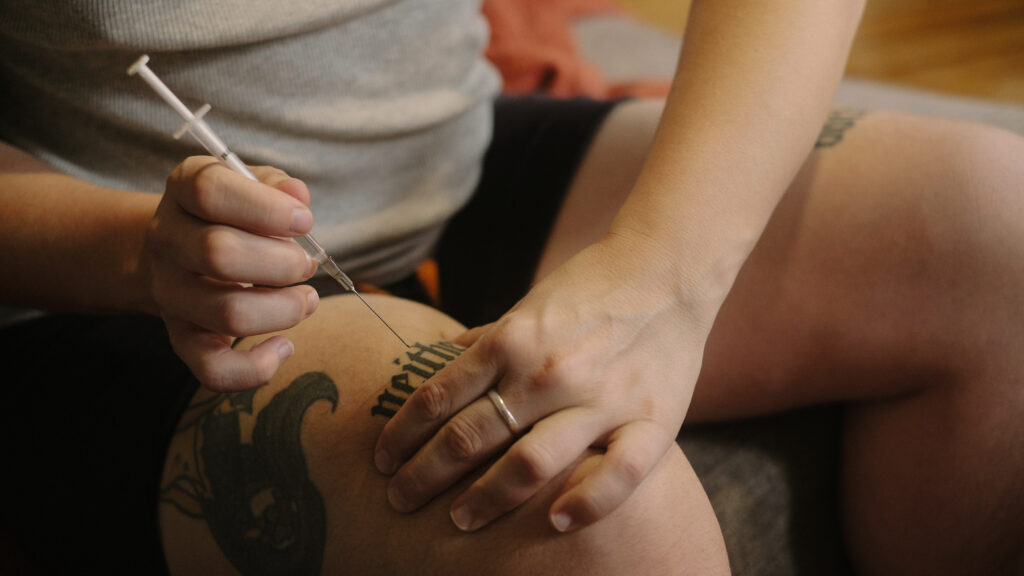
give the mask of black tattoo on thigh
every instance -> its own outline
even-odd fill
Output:
[[[301,422],[308,408],[320,399],[330,402],[332,413],[339,400],[336,384],[323,373],[309,372],[294,380],[290,386],[276,393],[265,407],[254,413],[253,402],[256,390],[215,396],[194,402],[187,411],[175,436],[191,436],[192,454],[176,454],[170,464],[177,473],[161,489],[161,502],[172,505],[187,515],[205,520],[218,545],[230,562],[243,574],[319,574],[326,540],[326,511],[320,494],[311,480],[301,444]]]
[[[815,148],[820,148],[833,147],[840,143],[848,130],[853,126],[856,121],[865,115],[868,111],[857,109],[836,109],[831,112],[815,144]]]
[[[401,371],[391,377],[390,383],[377,399],[377,404],[371,408],[371,415],[389,418],[395,415],[411,394],[425,381],[462,353],[466,349],[445,340],[428,346],[417,342],[412,347],[415,351],[406,352],[407,362],[403,364],[404,359],[395,358],[394,364],[401,366]]]

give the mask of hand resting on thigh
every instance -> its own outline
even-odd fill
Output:
[[[464,331],[462,326],[432,308],[389,297],[367,296],[373,306],[415,347],[406,349],[352,296],[326,298],[313,316],[286,334],[296,343],[296,352],[265,387],[243,392],[218,395],[202,388],[182,418],[165,464],[160,509],[163,543],[172,573],[477,574],[705,574],[729,571],[724,546],[714,515],[694,473],[680,451],[673,449],[628,504],[600,523],[573,534],[557,534],[547,522],[547,509],[561,489],[574,482],[578,472],[598,463],[602,455],[594,450],[525,505],[477,533],[461,533],[447,516],[453,499],[479,472],[457,485],[414,514],[399,514],[387,503],[387,478],[375,470],[372,453],[382,426],[415,387],[460,351],[446,341]]]

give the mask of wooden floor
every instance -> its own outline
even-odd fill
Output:
[[[867,8],[850,56],[847,72],[848,76],[877,80],[955,94],[992,99],[1024,105],[1024,0],[868,0]],[[680,34],[685,26],[688,0],[615,0],[624,8],[643,20]]]

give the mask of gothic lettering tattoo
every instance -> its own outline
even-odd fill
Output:
[[[814,147],[821,148],[834,147],[842,141],[847,131],[853,126],[855,122],[866,114],[866,110],[852,109],[836,109],[831,112],[822,130],[819,135]]]
[[[311,480],[301,444],[301,422],[308,408],[320,399],[330,402],[332,413],[337,406],[339,397],[335,383],[323,373],[311,372],[302,375],[272,397],[267,405],[254,414],[253,401],[255,390],[201,399],[190,405],[175,436],[191,436],[192,454],[178,454],[171,464],[177,474],[161,489],[161,502],[169,504],[189,516],[205,520],[217,543],[228,559],[239,571],[247,575],[280,574],[319,574],[326,540],[326,511],[320,494]]]
[[[425,381],[462,353],[464,348],[449,342],[442,341],[431,345],[424,345],[417,342],[412,347],[415,351],[406,352],[407,362],[403,364],[403,359],[395,358],[394,363],[403,369],[392,377],[389,385],[377,399],[377,404],[371,408],[371,416],[393,417],[410,395]]]

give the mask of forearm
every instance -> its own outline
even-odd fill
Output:
[[[4,272],[4,281],[0,283],[0,303],[72,311],[150,311],[152,307],[138,262],[146,229],[160,199],[160,195],[112,190],[87,183],[56,171],[16,148],[0,143],[0,222],[0,267]]]
[[[756,243],[778,201],[807,156],[833,100],[863,4],[860,0],[837,2],[790,1],[750,3],[725,0],[703,1],[694,1],[679,66],[657,136],[632,193],[613,224],[612,231],[650,238],[671,260],[663,270],[692,290],[693,296],[713,314],[729,290],[739,269]]]

